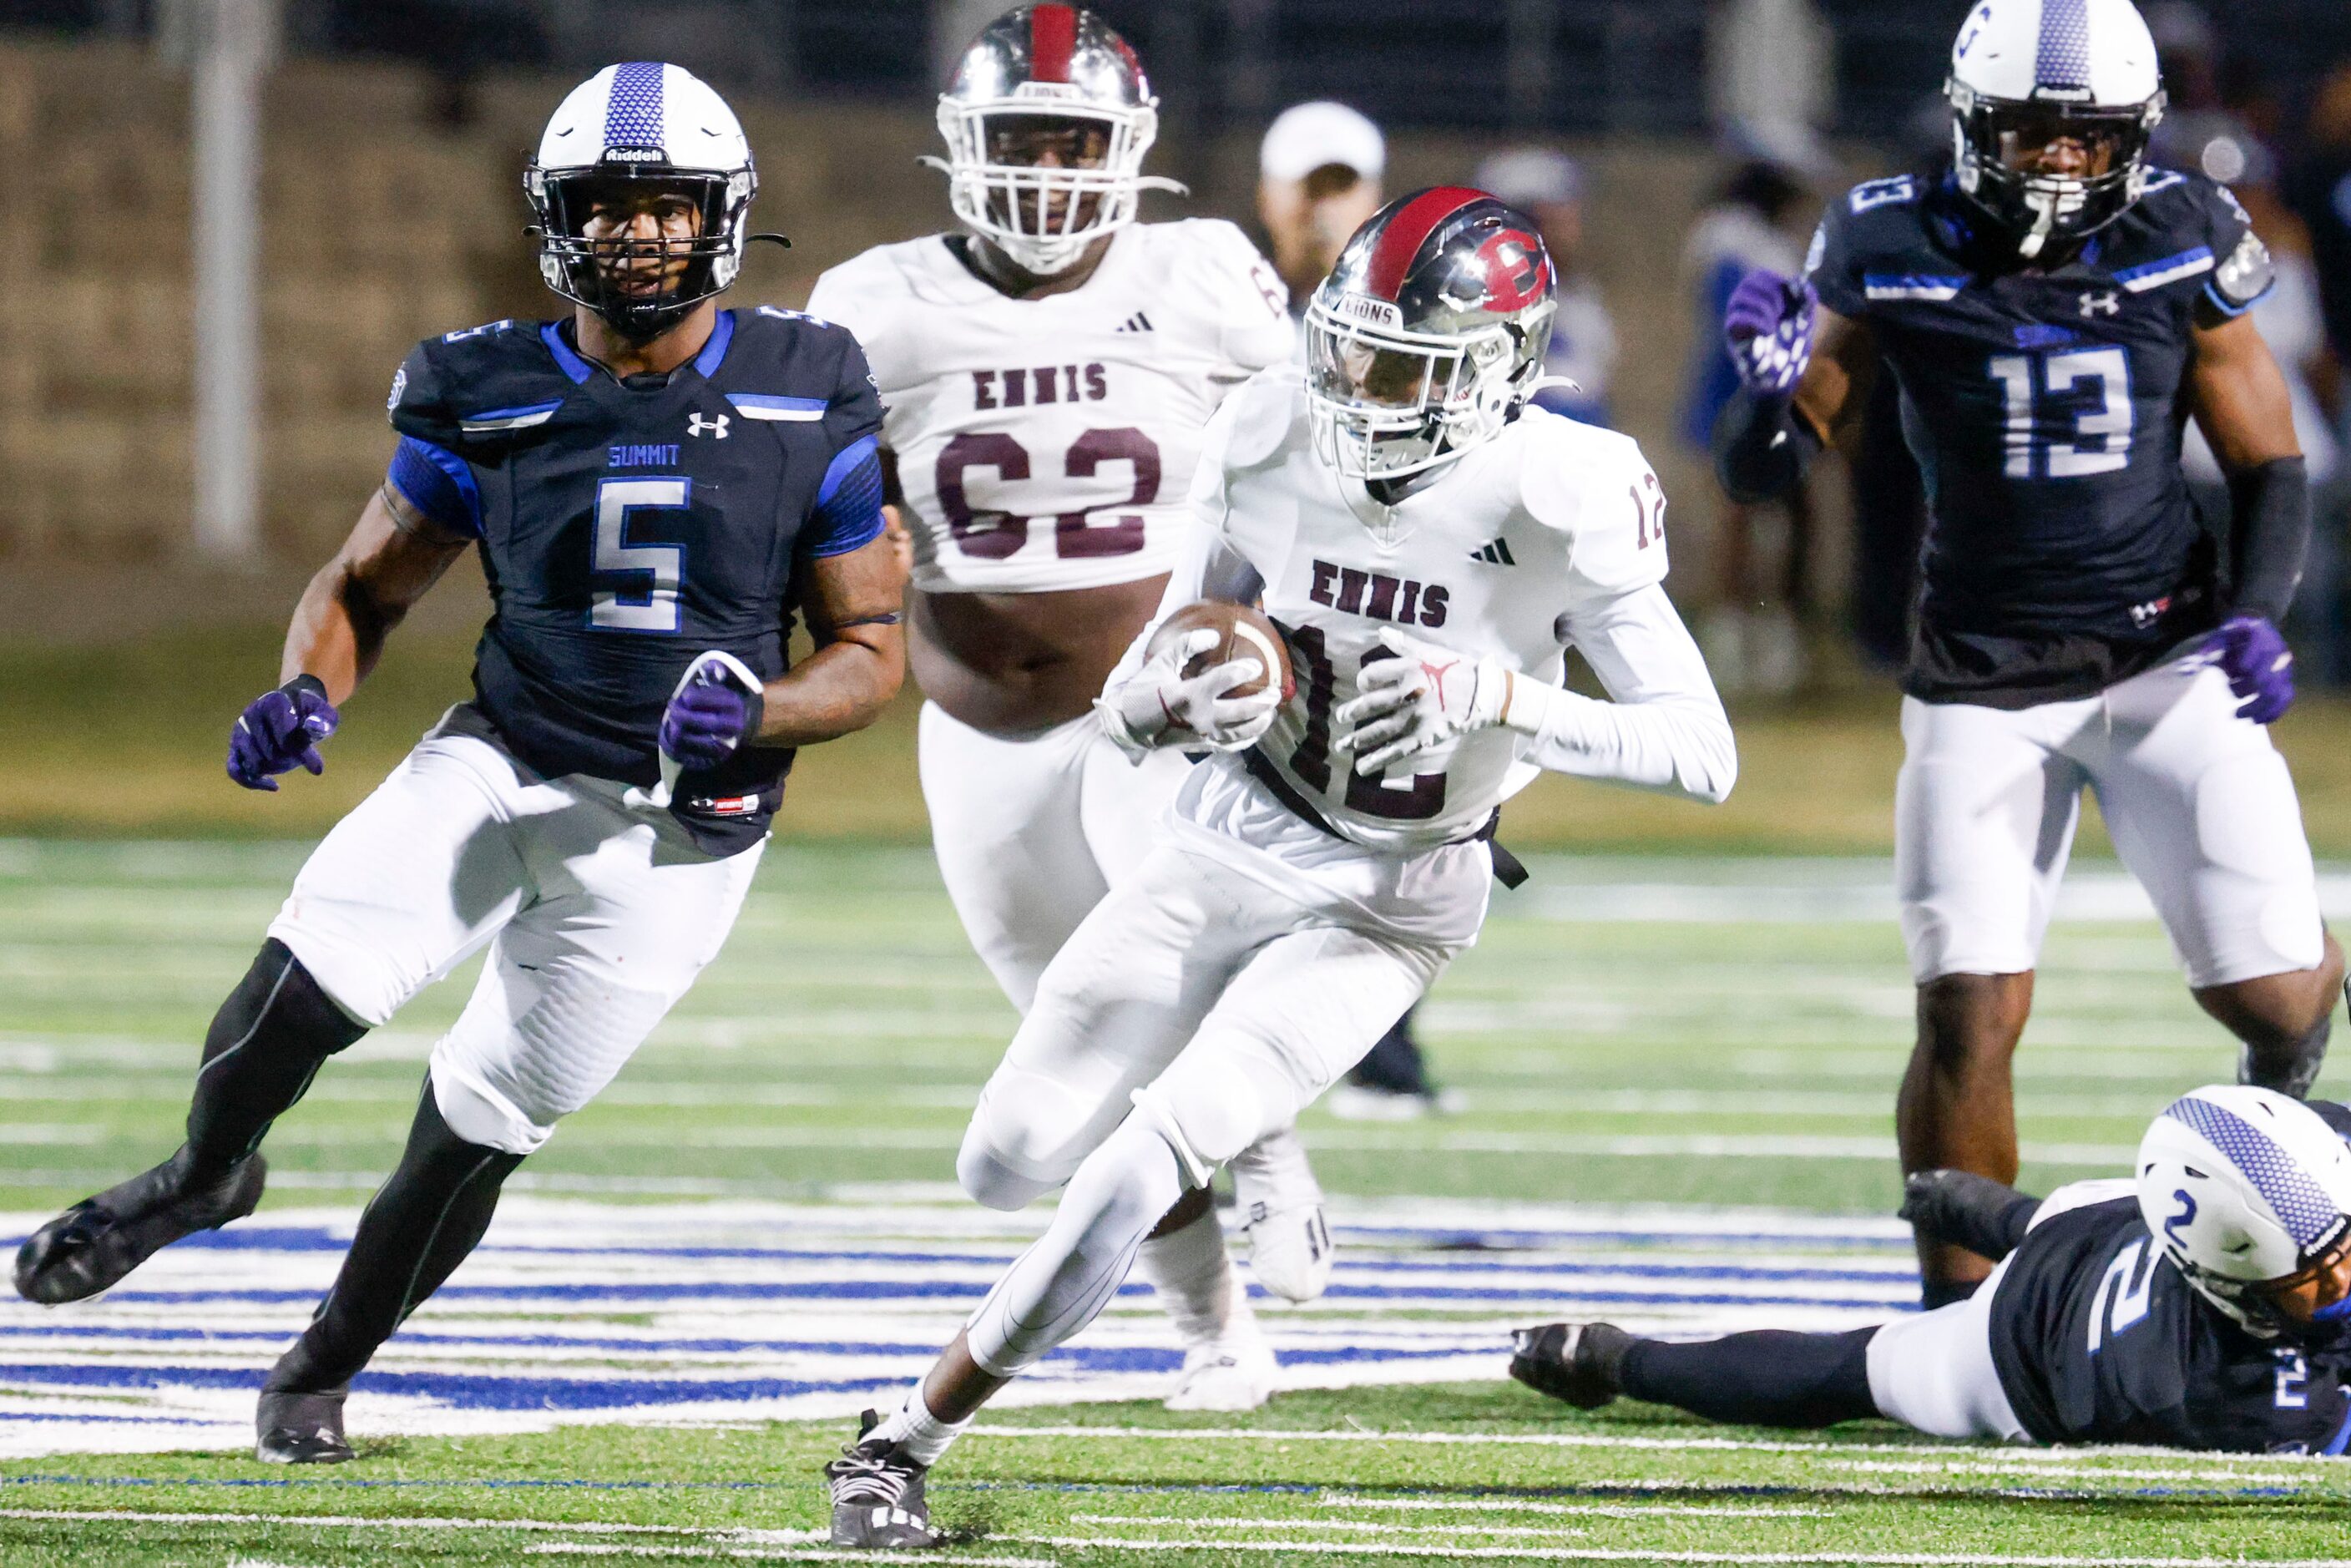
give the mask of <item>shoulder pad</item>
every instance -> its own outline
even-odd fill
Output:
[[[1229,421],[1231,433],[1222,456],[1223,466],[1232,472],[1261,466],[1282,454],[1302,412],[1302,389],[1296,368],[1285,362],[1257,371],[1229,395],[1215,418]]]
[[[1666,495],[1635,440],[1624,434],[1548,415],[1530,426],[1520,477],[1522,507],[1542,527],[1569,536],[1569,566],[1574,593],[1609,595],[1628,592],[1663,580],[1667,568],[1665,537]]]
[[[2155,172],[2127,221],[2116,228],[2114,277],[2129,292],[2141,295],[2179,284],[2202,290],[2227,315],[2240,314],[2265,293],[2273,279],[2267,250],[2252,233],[2249,215],[2227,188],[2201,174],[2167,170]]]
[[[1907,174],[1862,183],[1828,207],[1807,256],[1805,270],[1824,305],[1843,316],[1865,315],[1873,304],[1954,298],[1969,281],[1963,265],[1936,247],[1920,216],[1921,187],[1917,176]]]
[[[549,421],[574,384],[540,340],[543,323],[507,319],[457,330],[422,341],[395,373],[386,406],[390,422],[402,434],[455,450],[471,442],[503,439]]]

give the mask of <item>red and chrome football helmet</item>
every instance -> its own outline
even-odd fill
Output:
[[[946,160],[925,159],[950,174],[950,202],[956,217],[1032,274],[1049,277],[1074,266],[1091,242],[1134,222],[1144,188],[1184,190],[1180,183],[1141,174],[1143,159],[1156,135],[1156,102],[1138,57],[1125,40],[1091,12],[1066,4],[1044,3],[1013,8],[987,26],[965,53],[938,104],[937,123],[949,150]],[[1061,147],[1059,163],[1040,163],[1033,152],[1040,136]]]
[[[1538,383],[1556,308],[1555,273],[1535,223],[1485,193],[1466,187],[1438,187],[1405,195],[1375,214],[1350,238],[1331,275],[1317,287],[1306,313],[1307,389],[1317,451],[1345,476],[1365,481],[1400,478],[1446,464],[1498,435]]]

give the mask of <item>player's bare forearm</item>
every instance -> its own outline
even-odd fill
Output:
[[[2192,413],[2221,465],[2231,471],[2245,471],[2276,460],[2302,456],[2294,424],[2291,393],[2285,377],[2249,314],[2208,324],[2199,322],[2192,335],[2192,358],[2189,374]]]
[[[758,743],[773,747],[807,745],[834,738],[868,727],[897,695],[905,669],[904,632],[901,621],[906,576],[895,548],[885,533],[855,550],[817,559],[810,569],[807,606],[811,631],[819,645],[812,656],[785,675],[765,685]]]
[[[1865,405],[1879,366],[1878,348],[1869,325],[1823,308],[1819,312],[1814,354],[1794,397],[1795,411],[1824,445],[1832,443],[1850,419],[1856,418]]]
[[[386,486],[371,497],[342,549],[309,581],[291,620],[281,661],[281,683],[308,674],[325,685],[329,702],[343,704],[375,664],[392,628],[467,548],[467,541],[430,522]]]

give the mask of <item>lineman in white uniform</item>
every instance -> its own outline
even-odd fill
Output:
[[[913,534],[914,668],[927,697],[919,723],[920,774],[944,881],[972,943],[1016,1008],[1028,1011],[1046,966],[1097,902],[1143,862],[1189,768],[1174,750],[1134,768],[1102,732],[1089,707],[1109,669],[1155,607],[1181,548],[1183,504],[1208,419],[1233,386],[1293,351],[1280,282],[1239,230],[1224,221],[1133,222],[1156,110],[1134,51],[1090,12],[1051,3],[1012,10],[981,33],[940,102],[953,207],[969,232],[877,247],[823,275],[809,300],[811,313],[850,327],[866,349],[886,406],[884,444],[894,459],[898,503]],[[1171,1216],[1142,1260],[1187,1345],[1173,1408],[1250,1409],[1270,1394],[1275,1364],[1226,1255],[1222,1229],[1203,1193]],[[1294,1134],[1283,1125],[1234,1166],[1259,1282],[1294,1301],[1319,1296],[1332,1267],[1321,1194]],[[962,1162],[964,1185],[983,1203],[1002,1201],[972,1157]]]
[[[1297,676],[1293,698],[1228,699],[1230,667],[1186,679],[1178,653],[1131,650],[1100,704],[1105,729],[1124,750],[1205,747],[1216,754],[1185,780],[1171,839],[1099,904],[1054,961],[975,1119],[1008,1192],[1068,1183],[1050,1229],[1014,1265],[905,1403],[831,1466],[836,1543],[890,1547],[935,1542],[922,1498],[924,1474],[988,1395],[1082,1328],[1116,1290],[1154,1218],[1268,1130],[1286,1125],[1343,1072],[1479,934],[1494,863],[1481,837],[1524,765],[1719,801],[1736,772],[1731,734],[1701,659],[1664,592],[1663,496],[1633,441],[1530,408],[1554,304],[1552,268],[1531,222],[1479,192],[1447,187],[1402,198],[1359,230],[1309,310],[1309,365],[1260,373],[1217,413],[1192,493],[1196,520],[1161,615],[1203,597],[1255,598],[1288,630]],[[1600,702],[1562,690],[1563,646],[1581,651],[1616,700]]]

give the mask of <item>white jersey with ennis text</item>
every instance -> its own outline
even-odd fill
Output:
[[[1500,727],[1475,731],[1374,779],[1358,775],[1332,713],[1353,695],[1364,664],[1391,655],[1379,638],[1390,627],[1474,659],[1489,655],[1553,686],[1563,679],[1563,645],[1576,641],[1578,622],[1631,601],[1671,620],[1660,594],[1644,598],[1667,574],[1663,490],[1632,438],[1529,407],[1494,440],[1474,450],[1393,508],[1402,538],[1384,549],[1348,503],[1376,510],[1360,484],[1343,480],[1312,452],[1300,377],[1287,367],[1257,378],[1233,396],[1212,423],[1192,497],[1198,517],[1261,579],[1264,610],[1289,631],[1297,687],[1257,749],[1339,834],[1374,849],[1411,851],[1472,836],[1531,773],[1519,761],[1525,739]],[[1609,658],[1612,691],[1626,678]],[[1690,685],[1676,659],[1672,684]]]
[[[1260,368],[1289,361],[1294,339],[1280,281],[1238,227],[1217,219],[1131,225],[1115,235],[1097,271],[1077,289],[1031,299],[1012,299],[973,274],[940,235],[874,248],[822,275],[809,300],[809,313],[850,328],[864,349],[885,407],[883,444],[893,455],[914,544],[914,585],[926,591],[1045,592],[1135,580],[1168,571],[1180,545],[1185,497],[1199,456],[1203,427],[1229,391]]]

